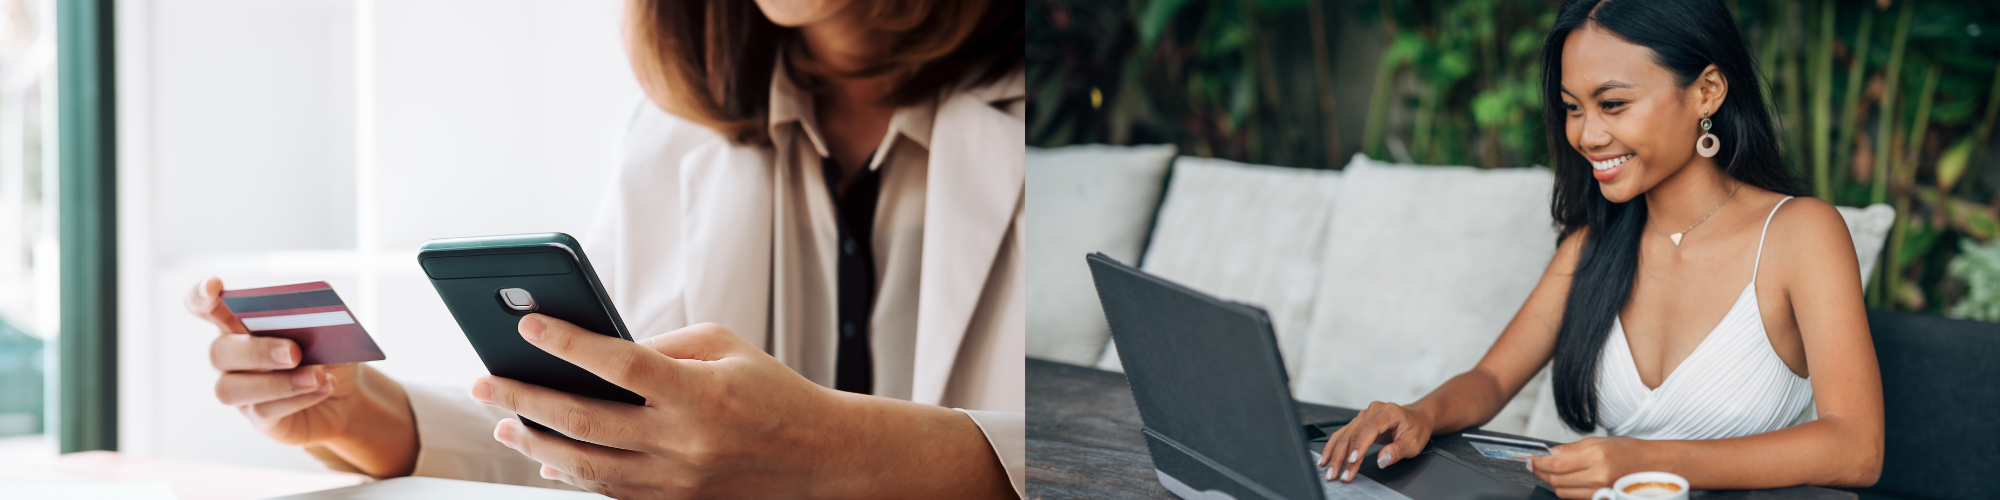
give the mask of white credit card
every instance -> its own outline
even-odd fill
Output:
[[[1552,451],[1547,444],[1525,440],[1468,433],[1461,434],[1482,454],[1488,457],[1525,462],[1532,456],[1544,456],[1551,455]]]

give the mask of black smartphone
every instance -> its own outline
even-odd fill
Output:
[[[600,399],[643,406],[644,398],[528,343],[518,332],[519,318],[534,312],[560,319],[596,333],[631,341],[632,339],[577,241],[563,232],[531,234],[435,239],[425,242],[417,255],[420,264],[491,375]],[[521,421],[529,427],[561,434],[522,416]]]

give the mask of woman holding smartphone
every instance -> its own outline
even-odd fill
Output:
[[[1488,422],[1544,366],[1550,364],[1558,414],[1577,433],[1608,433],[1555,447],[1551,456],[1534,457],[1527,467],[1564,498],[1590,498],[1594,490],[1634,471],[1678,473],[1697,489],[1752,489],[1801,485],[1866,486],[1876,482],[1882,463],[1884,425],[1880,377],[1865,316],[1856,254],[1841,216],[1827,201],[1799,197],[1798,181],[1779,153],[1776,129],[1761,93],[1755,66],[1728,9],[1721,0],[1569,0],[1561,8],[1543,51],[1544,126],[1549,132],[1556,181],[1552,209],[1562,234],[1555,257],[1521,309],[1478,364],[1407,406],[1376,401],[1332,437],[1323,452],[1331,480],[1351,481],[1370,443],[1386,444],[1373,460],[1385,467],[1422,451],[1429,438]]]
[[[194,289],[187,306],[223,332],[212,345],[212,363],[222,372],[215,393],[275,441],[304,447],[331,467],[382,477],[417,475],[587,489],[617,497],[1014,497],[1024,493],[1023,341],[1024,335],[1022,9],[1017,0],[629,0],[623,28],[629,57],[647,99],[631,116],[617,179],[583,244],[638,343],[610,339],[540,314],[523,317],[519,333],[531,343],[647,397],[645,407],[603,402],[495,377],[480,377],[469,390],[404,385],[363,364],[299,367],[300,349],[290,340],[251,336],[217,297],[223,285],[213,278]],[[518,412],[577,440],[526,428],[513,418]]]

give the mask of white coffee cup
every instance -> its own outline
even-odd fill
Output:
[[[1592,500],[1687,500],[1690,496],[1689,482],[1684,478],[1671,473],[1663,472],[1639,472],[1624,476],[1613,483],[1612,487],[1598,489],[1592,496]],[[1660,491],[1661,488],[1631,492],[1625,491],[1628,487],[1645,483],[1656,483],[1670,485],[1674,487],[1672,492]],[[1659,493],[1647,493],[1647,491],[1656,491]]]

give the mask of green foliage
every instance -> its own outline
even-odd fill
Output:
[[[1949,272],[1952,278],[1966,285],[1968,289],[1966,296],[1949,309],[1947,315],[1954,318],[1988,321],[2000,321],[2000,242],[1979,243],[1970,241],[1961,241],[1959,254],[1949,263]]]

